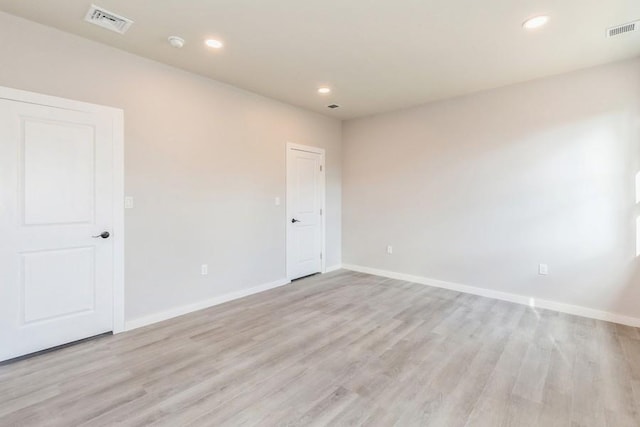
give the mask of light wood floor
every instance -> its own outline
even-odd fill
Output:
[[[640,333],[637,329],[369,275],[341,271],[303,280],[287,286],[117,336],[109,336],[0,367],[0,426],[156,425],[177,426],[255,425],[260,426],[328,425],[431,426],[640,426]]]

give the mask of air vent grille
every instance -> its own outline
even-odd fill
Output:
[[[128,30],[133,23],[133,21],[129,19],[108,11],[97,6],[92,5],[85,17],[86,21],[118,33],[123,34]]]
[[[631,32],[637,31],[640,23],[640,21],[636,21],[621,25],[607,29],[607,33],[608,37],[612,37]]]

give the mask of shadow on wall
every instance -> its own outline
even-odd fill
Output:
[[[514,292],[527,294],[527,287],[548,293],[546,298],[554,300],[554,292],[560,292],[560,301],[571,303],[577,300],[581,306],[594,306],[582,296],[589,294],[604,303],[604,308],[616,311],[620,304],[617,294],[601,285],[612,280],[620,293],[629,279],[631,258],[634,254],[635,235],[630,226],[628,210],[631,206],[630,147],[614,128],[627,119],[626,113],[605,113],[572,123],[565,123],[517,136],[513,135],[502,145],[455,162],[439,175],[438,183],[449,183],[433,194],[422,209],[429,211],[434,221],[425,228],[425,241],[449,241],[449,257],[440,257],[441,263],[437,268],[449,271],[459,268],[461,261],[476,271],[482,271],[482,265],[491,265],[502,259],[504,275],[496,274],[495,281],[509,285],[524,284],[522,289]],[[547,261],[555,269],[547,279],[539,277],[533,266],[539,261]],[[523,266],[523,253],[533,261]],[[468,254],[463,261],[455,254]],[[461,282],[468,283],[475,279],[469,278]],[[628,304],[623,311],[630,312]],[[450,188],[459,190],[449,193]]]
[[[636,171],[635,176],[625,173],[620,185],[624,187],[623,182],[633,182],[635,191],[635,203],[629,203],[621,215],[621,219],[627,219],[624,223],[628,224],[627,232],[629,240],[635,243],[633,250],[621,250],[622,262],[618,264],[623,271],[615,271],[618,275],[616,282],[624,284],[617,292],[607,308],[613,312],[628,315],[636,318],[640,318],[638,310],[640,306],[640,171],[638,171],[640,167],[640,117],[632,117],[630,129],[630,150],[626,153],[628,157],[622,161],[618,162],[617,167],[623,170]],[[632,192],[622,190],[626,200],[632,199]],[[616,239],[618,245],[627,239]],[[614,248],[618,251],[622,248]]]
[[[345,124],[344,218],[344,263],[359,265],[620,314],[640,318],[640,206],[640,188],[634,188],[640,168],[636,99],[629,96],[629,80],[612,78],[608,68],[602,73],[588,73],[535,82],[373,117],[349,121]],[[549,276],[538,275],[538,263],[549,264]],[[383,249],[393,243],[394,254],[389,257]]]
[[[635,180],[635,187],[636,193],[634,210],[633,214],[635,217],[635,263],[634,261],[635,269],[631,274],[628,281],[628,291],[631,293],[640,287],[640,171],[636,173]],[[629,304],[629,302],[637,306],[640,305],[640,298],[634,298],[630,301],[627,301],[624,297],[625,292],[620,300],[617,304]],[[636,160],[640,163],[640,159]]]
[[[640,198],[640,171],[636,175],[635,183],[636,193],[636,256],[640,256]]]
[[[528,294],[526,287],[547,293],[549,299],[569,303],[625,315],[640,319],[640,171],[633,175],[639,164],[638,141],[628,127],[630,117],[627,110],[602,112],[572,123],[558,123],[537,133],[523,134],[495,150],[474,157],[473,161],[485,174],[491,167],[506,167],[515,152],[520,151],[520,171],[511,168],[505,179],[515,179],[514,183],[504,185],[505,192],[493,192],[490,203],[479,203],[472,209],[462,209],[459,214],[468,218],[449,218],[451,227],[464,223],[473,224],[467,231],[471,235],[481,236],[488,241],[498,233],[505,244],[485,252],[485,262],[490,263],[497,259],[514,261],[513,283],[525,283],[522,293]],[[544,261],[546,256],[558,267],[553,280],[528,273],[531,267],[524,268],[510,251],[527,253]],[[530,157],[524,153],[533,146],[536,153]],[[535,298],[531,297],[531,307],[535,307]],[[635,180],[635,205],[632,200]],[[511,222],[511,226],[504,226],[504,222]]]
[[[635,202],[631,215],[636,221],[629,221],[635,224],[635,257],[632,262],[633,268],[627,280],[627,287],[620,295],[616,306],[630,306],[640,307],[640,297],[638,297],[640,286],[640,146],[640,113],[636,117],[632,117],[632,132],[631,139],[635,149],[630,153],[629,162],[636,172],[635,177]]]

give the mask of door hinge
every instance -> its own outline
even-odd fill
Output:
[[[321,254],[320,252],[320,258],[322,261],[323,256],[322,252]]]
[[[320,166],[320,170],[322,173],[323,169],[323,167],[321,164]]]
[[[323,211],[324,210],[320,209],[320,215],[323,215]]]

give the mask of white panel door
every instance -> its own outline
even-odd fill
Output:
[[[93,237],[113,230],[113,124],[109,114],[83,112],[9,100],[0,100],[0,360],[5,360],[106,332],[111,331],[113,326],[113,238]]]
[[[322,212],[323,193],[322,176],[322,154],[289,147],[287,158],[287,209],[288,213],[287,224],[287,267],[289,279],[292,280],[322,271],[322,239],[323,235]]]

